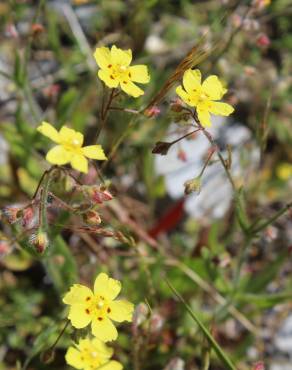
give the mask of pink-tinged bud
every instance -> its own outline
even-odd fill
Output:
[[[17,39],[19,35],[17,30],[14,24],[13,23],[9,23],[6,27],[5,32],[6,36],[9,37],[16,39]]]
[[[262,33],[262,34],[259,35],[256,41],[257,45],[260,47],[264,48],[268,47],[271,43],[271,42],[268,36],[267,35]]]
[[[252,368],[252,370],[265,370],[265,367],[263,362],[259,362],[255,364],[254,364]]]
[[[182,111],[183,107],[183,103],[181,99],[177,98],[175,100],[171,102],[170,107],[171,107],[171,111],[176,112],[178,113]]]
[[[36,251],[40,254],[43,254],[47,248],[49,244],[49,240],[46,232],[42,231],[39,231],[35,234],[31,235],[30,240],[29,238],[30,243],[34,246]]]
[[[148,307],[145,303],[141,303],[139,304],[138,304],[134,312],[132,324],[132,327],[133,335],[137,335],[138,333],[138,327],[143,324],[146,320],[149,313],[149,311]]]
[[[160,114],[161,111],[160,110],[158,107],[159,106],[153,106],[145,110],[144,115],[151,118],[156,117]]]
[[[231,19],[232,23],[234,27],[239,28],[241,26],[242,22],[242,17],[240,15],[236,14],[234,14]]]
[[[12,247],[8,240],[4,239],[0,239],[0,259],[5,256],[11,252],[12,248]]]
[[[85,222],[88,224],[93,225],[99,225],[101,223],[101,219],[98,212],[93,210],[89,210],[91,211],[86,212],[83,217]]]
[[[101,187],[93,187],[92,196],[92,200],[97,203],[100,204],[104,203],[103,202],[112,200],[113,198],[112,194],[106,189],[102,189]]]
[[[151,317],[150,322],[150,329],[151,333],[155,333],[160,332],[163,326],[164,322],[164,320],[162,316],[158,313],[154,313]]]
[[[179,159],[184,162],[188,161],[187,160],[186,152],[182,149],[181,148],[178,152],[177,156],[178,158]]]
[[[42,33],[44,32],[44,28],[43,25],[42,25],[38,23],[33,23],[35,24],[32,24],[31,28],[32,34],[33,36],[37,36]]]
[[[52,99],[56,98],[60,91],[60,89],[61,89],[59,84],[53,84],[47,87],[42,90],[44,95],[48,98]]]
[[[31,207],[26,207],[28,208],[24,208],[22,212],[22,218],[21,222],[23,227],[26,228],[30,228],[32,225],[34,218],[34,209]]]
[[[5,218],[7,218],[8,222],[12,224],[18,221],[20,218],[22,214],[22,208],[21,208],[17,206],[6,206],[2,211],[2,213]]]
[[[269,4],[270,6],[271,0],[254,0],[252,5],[256,7],[258,9],[256,10],[261,10],[268,6]]]

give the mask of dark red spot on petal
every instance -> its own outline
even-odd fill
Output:
[[[110,313],[111,311],[111,309],[109,308],[107,308],[107,313]]]
[[[102,317],[98,317],[98,320],[101,321],[104,319]]]
[[[87,298],[86,296],[86,301],[88,301],[92,298],[88,296]]]
[[[123,81],[124,84],[127,84],[127,81]]]
[[[109,63],[108,68],[111,68],[112,66],[112,64],[110,64]]]
[[[84,311],[88,314],[91,312],[89,311],[91,310],[87,309]]]
[[[110,78],[113,79],[114,79],[113,75],[110,75]]]
[[[128,75],[131,79],[131,73],[129,71]]]

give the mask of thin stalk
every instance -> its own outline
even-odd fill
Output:
[[[190,306],[186,303],[184,299],[177,291],[167,279],[166,278],[166,282],[169,287],[175,295],[184,306],[190,315],[199,327],[210,344],[210,345],[225,366],[227,370],[236,370],[235,366],[233,364],[229,358],[222,349],[214,338],[209,331],[194,312],[193,311]]]

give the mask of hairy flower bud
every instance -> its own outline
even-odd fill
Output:
[[[83,215],[84,220],[87,224],[94,225],[99,225],[101,223],[101,219],[98,212],[94,210],[91,210],[87,212]]]
[[[21,212],[22,208],[17,206],[8,206],[3,208],[2,212],[1,212],[4,217],[7,218],[8,222],[12,224],[16,222],[20,219],[21,215]]]
[[[39,230],[36,234],[32,234],[29,240],[30,242],[34,247],[36,251],[40,254],[44,253],[47,248],[49,244],[49,240],[46,232]]]
[[[191,179],[185,182],[184,184],[185,190],[185,194],[188,195],[194,192],[198,192],[199,193],[201,189],[201,177],[198,177]]]

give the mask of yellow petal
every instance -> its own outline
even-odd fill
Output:
[[[129,50],[123,50],[119,48],[117,48],[114,44],[111,49],[111,60],[113,64],[117,64],[121,66],[125,66],[125,67],[129,66],[132,60],[132,52],[129,48]]]
[[[116,361],[110,361],[100,367],[100,370],[119,370],[123,369],[123,365],[120,363]]]
[[[108,359],[112,357],[113,353],[113,349],[110,347],[106,346],[104,342],[103,342],[99,339],[95,337],[91,342],[92,345],[96,351],[99,355],[101,357],[104,359]]]
[[[134,82],[143,83],[147,83],[150,81],[150,77],[148,73],[148,69],[146,65],[134,65],[136,66],[129,67],[130,76],[129,74],[130,79]]]
[[[99,339],[104,342],[115,340],[117,339],[118,335],[118,334],[117,330],[111,320],[106,317],[104,317],[100,322],[97,318],[92,321],[92,331],[93,335],[97,337]]]
[[[47,161],[53,164],[62,165],[66,164],[66,163],[70,162],[71,156],[70,152],[67,151],[63,146],[59,145],[58,145],[54,147],[47,153],[46,158]]]
[[[92,146],[87,146],[82,148],[83,155],[89,158],[99,160],[107,160],[107,157],[106,157],[102,148],[101,145],[90,145]]]
[[[209,110],[212,114],[224,116],[229,116],[232,112],[233,114],[234,109],[232,106],[226,103],[218,102],[212,102],[211,108]]]
[[[74,284],[70,289],[68,293],[66,293],[63,299],[63,303],[71,305],[76,304],[83,304],[90,299],[87,298],[93,298],[93,294],[91,290],[87,287],[83,285],[78,284]]]
[[[137,86],[133,83],[130,81],[123,81],[125,82],[121,82],[121,89],[129,95],[134,97],[136,98],[144,94],[144,91]]]
[[[71,160],[71,165],[75,170],[85,173],[89,172],[88,171],[88,162],[84,155],[76,154],[74,154]]]
[[[213,75],[211,76],[210,76],[203,82],[202,87],[204,93],[207,94],[210,99],[215,100],[220,100],[226,92],[227,91],[219,80],[217,76]]]
[[[53,141],[57,143],[60,143],[60,139],[58,131],[50,124],[47,122],[43,121],[41,125],[37,128],[37,132],[38,131],[49,138]]]
[[[125,300],[115,300],[117,301],[110,302],[109,307],[112,311],[108,314],[109,318],[115,321],[120,322],[127,321],[131,322],[132,320],[133,313],[134,309],[134,305],[131,303]]]
[[[188,93],[184,90],[182,86],[181,85],[177,87],[176,90],[177,95],[187,104],[190,106],[194,107],[196,105],[195,102]]]
[[[198,118],[202,126],[206,127],[210,127],[211,125],[210,115],[208,111],[206,110],[201,110],[198,108],[197,110]]]
[[[100,273],[95,280],[94,287],[94,294],[102,296],[108,300],[113,300],[117,297],[120,292],[121,288],[121,284],[120,281],[113,279],[108,277],[108,275],[104,273]]]
[[[68,126],[63,126],[60,131],[60,139],[62,144],[68,144],[73,145],[78,148],[79,147],[80,147],[83,145],[84,137],[82,133],[78,132],[73,129],[66,127]]]
[[[78,350],[73,347],[69,347],[65,356],[65,357],[67,364],[77,369],[83,369],[84,367],[84,363],[81,359],[81,354]]]
[[[70,307],[68,318],[71,322],[72,326],[76,328],[83,328],[87,326],[91,321],[92,318],[91,315],[86,312],[87,308],[87,305],[79,304],[75,304]]]
[[[198,69],[194,70],[189,69],[184,73],[183,78],[183,85],[186,91],[191,94],[196,93],[200,94],[201,92],[201,74],[199,70]]]
[[[101,48],[97,48],[94,53],[94,57],[96,61],[96,62],[100,68],[105,69],[111,64],[111,56],[109,48],[105,47],[99,47]]]
[[[114,78],[110,71],[103,70],[99,70],[98,73],[99,78],[105,83],[105,85],[109,87],[110,88],[115,88],[118,86],[119,82],[119,80]]]

